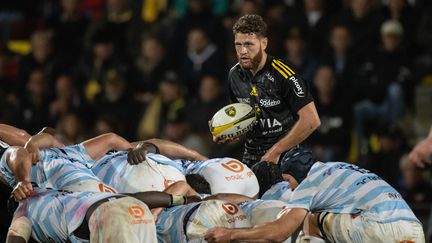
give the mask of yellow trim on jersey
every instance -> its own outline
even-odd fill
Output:
[[[280,64],[280,66],[284,67],[289,70],[288,73],[291,72],[292,75],[296,74],[295,73],[289,66],[278,60],[273,60],[278,64]]]
[[[255,86],[253,86],[251,91],[250,94],[252,96],[258,96],[258,94],[257,90]]]
[[[288,79],[288,75],[278,67],[277,67],[275,63],[273,61],[272,66],[283,76],[284,76],[285,79]]]

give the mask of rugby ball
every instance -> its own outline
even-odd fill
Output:
[[[222,108],[216,112],[211,121],[210,128],[211,133],[216,137],[219,137],[220,139],[235,138],[247,132],[254,126],[256,119],[255,111],[250,105],[243,103],[233,103]]]

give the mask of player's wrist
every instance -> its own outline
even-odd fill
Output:
[[[170,195],[171,203],[170,201],[170,206],[174,206],[183,205],[187,203],[187,201],[186,197],[177,195]]]

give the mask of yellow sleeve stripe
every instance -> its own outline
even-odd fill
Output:
[[[278,67],[277,67],[275,63],[272,63],[272,66],[283,76],[284,76],[285,79],[288,79],[288,75]]]
[[[289,66],[278,60],[274,60],[274,62],[280,66],[284,67],[287,72],[290,73],[292,74],[290,76],[296,73],[289,67]]]

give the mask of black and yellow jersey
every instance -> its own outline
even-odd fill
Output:
[[[254,107],[257,114],[257,124],[246,135],[246,142],[245,146],[246,152],[259,158],[274,144],[289,132],[289,131],[298,119],[297,112],[304,106],[313,101],[309,84],[303,80],[292,68],[279,59],[267,55],[267,59],[264,67],[253,76],[249,70],[243,70],[238,62],[230,71],[228,79],[229,79],[230,96],[231,102],[235,102],[246,103]]]

